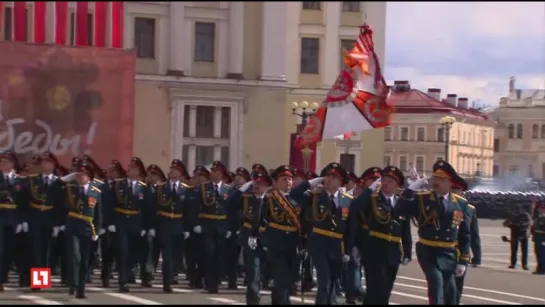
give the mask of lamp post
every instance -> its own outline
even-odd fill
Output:
[[[450,135],[450,131],[451,127],[456,120],[456,118],[451,116],[445,116],[440,119],[440,123],[443,127],[445,135],[445,160],[448,164],[449,160],[449,155]]]
[[[314,113],[319,106],[318,102],[312,102],[310,105],[306,100],[301,102],[292,102],[292,115],[297,118],[297,134],[300,134],[308,122],[308,120]],[[306,145],[301,151],[303,159],[304,168],[305,172],[309,171],[309,164],[310,158],[313,152],[310,148]]]

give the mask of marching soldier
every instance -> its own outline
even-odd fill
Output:
[[[545,202],[542,198],[536,202],[533,217],[533,238],[537,262],[537,266],[536,270],[533,274],[540,275],[545,275]]]
[[[62,195],[60,201],[60,205],[58,208],[57,220],[54,228],[58,229],[57,235],[52,237],[52,246],[49,263],[52,270],[52,275],[60,275],[62,285],[67,285],[68,281],[68,253],[66,247],[65,227],[68,210],[67,212],[66,193],[62,189],[62,183],[60,183]],[[66,178],[65,176],[69,175],[69,170],[61,165],[57,165],[54,175],[62,181],[62,178]],[[54,229],[53,236],[55,233]]]
[[[77,174],[77,184],[71,183],[67,183],[65,188],[68,208],[68,213],[66,221],[66,228],[67,246],[69,253],[70,270],[69,279],[69,294],[72,295],[76,294],[76,298],[81,299],[86,298],[85,293],[86,276],[88,275],[89,263],[89,257],[91,253],[92,242],[98,240],[98,235],[97,230],[101,229],[101,212],[100,208],[102,196],[101,191],[93,180],[94,176],[92,167],[84,162]]]
[[[146,270],[146,265],[144,260],[146,253],[143,247],[142,239],[145,235],[147,230],[150,225],[150,215],[151,205],[150,192],[146,184],[139,180],[143,176],[145,176],[145,168],[141,160],[137,157],[133,157],[128,168],[127,178],[116,179],[114,186],[114,206],[112,216],[108,219],[111,224],[107,227],[109,231],[115,233],[116,263],[118,267],[119,275],[118,279],[120,292],[124,293],[129,292],[128,284],[130,276],[130,271],[139,261],[141,266],[141,271],[142,287],[150,287],[150,275]]]
[[[181,260],[183,254],[184,242],[190,235],[189,228],[192,223],[188,222],[191,217],[188,204],[194,195],[189,186],[181,182],[181,178],[185,171],[185,166],[180,160],[174,159],[171,164],[168,183],[163,181],[157,184],[156,189],[156,226],[161,251],[163,258],[162,268],[163,282],[163,292],[170,293],[173,291],[171,285],[174,279],[173,275],[178,273]]]
[[[263,208],[262,221],[267,224],[266,228],[261,236],[263,245],[267,250],[267,256],[270,262],[272,275],[274,282],[274,286],[271,296],[273,305],[287,305],[292,304],[289,299],[295,278],[297,249],[300,242],[300,238],[302,229],[299,215],[301,211],[299,205],[293,201],[288,194],[292,187],[293,183],[294,172],[293,168],[287,165],[283,165],[274,170],[271,175],[273,182],[272,189],[266,194],[265,198],[266,204]]]
[[[511,232],[510,244],[511,250],[511,263],[509,267],[511,269],[516,268],[517,262],[517,255],[519,244],[520,242],[523,270],[529,270],[528,263],[528,246],[529,230],[531,222],[531,218],[529,213],[525,211],[523,207],[519,204],[517,204],[515,213],[510,215],[503,223],[504,226],[510,228]]]
[[[408,188],[404,191],[397,204],[400,208],[400,215],[414,217],[418,229],[419,239],[416,245],[417,258],[428,283],[428,295],[430,304],[442,305],[447,304],[452,305],[456,304],[456,291],[455,276],[461,276],[465,273],[470,257],[470,225],[466,215],[467,200],[451,192],[453,181],[458,175],[452,166],[444,161],[437,161],[434,167],[434,171],[431,180],[433,191],[417,191],[427,183],[427,178],[421,178],[410,184]],[[457,245],[461,256],[457,256]]]
[[[472,266],[476,267],[481,264],[481,245],[479,229],[478,224],[478,219],[476,214],[476,210],[474,206],[468,203],[466,210],[466,217],[470,222],[470,233],[471,231],[470,243],[472,255],[473,256],[471,262]],[[463,192],[468,189],[468,184],[462,177],[458,177],[453,180],[452,192],[458,195],[463,196]],[[456,276],[457,299],[457,303],[460,304],[463,290],[465,276],[467,272],[460,276]]]
[[[355,245],[352,239],[356,237],[363,225],[367,225],[367,237],[361,251],[365,255],[366,267],[366,282],[367,286],[365,298],[365,304],[388,305],[400,263],[407,265],[411,259],[412,249],[412,241],[410,225],[410,219],[406,216],[401,214],[401,208],[397,206],[398,198],[396,194],[400,187],[404,185],[404,174],[398,167],[388,166],[382,170],[381,179],[370,185],[359,197],[355,199],[350,210],[350,224],[349,247],[351,251]],[[380,190],[375,190],[380,182]]]
[[[322,171],[321,177],[305,181],[290,192],[290,196],[298,203],[304,207],[306,221],[309,225],[307,248],[316,268],[318,280],[318,290],[316,296],[315,305],[336,304],[336,289],[335,284],[341,276],[342,263],[347,263],[350,259],[345,250],[345,233],[347,229],[347,223],[350,204],[353,198],[350,194],[340,191],[341,187],[347,183],[347,172],[336,162],[328,164]],[[323,181],[324,189],[312,190]],[[308,192],[309,188],[313,191]]]
[[[202,239],[205,262],[205,282],[206,288],[209,293],[218,293],[218,286],[221,282],[220,277],[224,274],[226,240],[232,235],[232,210],[230,207],[230,200],[231,188],[223,182],[227,172],[225,167],[220,161],[213,161],[211,168],[210,181],[199,185],[196,192],[199,205],[199,211],[197,223],[193,229],[195,233],[202,234]]]
[[[64,208],[60,207],[64,204],[64,194],[60,180],[54,175],[54,171],[59,165],[58,161],[52,153],[46,151],[40,159],[36,159],[35,162],[40,162],[41,166],[41,174],[33,174],[29,175],[28,180],[30,195],[30,215],[29,232],[32,244],[32,267],[48,267],[48,263],[51,246],[52,238],[58,236],[60,229],[58,225],[60,220],[60,214],[64,214]]]
[[[359,182],[359,177],[358,177],[352,172],[347,172],[347,182],[345,186],[345,191],[353,196],[355,187],[356,187],[358,182]]]
[[[18,162],[16,154],[10,151],[0,155],[0,169],[2,173],[0,180],[0,239],[0,273],[0,292],[4,291],[3,283],[8,282],[9,268],[15,259],[19,273],[19,286],[24,287],[29,285],[30,268],[27,259],[24,258],[27,253],[23,253],[14,259],[14,253],[16,245],[16,235],[28,231],[27,217],[28,213],[28,193],[25,193],[24,181],[15,174],[18,167]]]
[[[266,253],[265,252],[261,254],[263,258],[261,268],[261,276],[262,288],[266,290],[270,289],[270,282],[272,278],[270,269],[271,265]],[[257,163],[252,165],[251,179],[252,178],[256,175],[254,174],[260,173],[265,174],[270,177],[270,173],[264,165]]]
[[[150,188],[150,192],[153,200],[157,199],[157,192],[156,188],[157,184],[162,183],[164,184],[167,180],[166,176],[161,168],[155,164],[152,164],[147,167],[146,171],[148,175],[145,182]],[[157,235],[153,240],[152,261],[154,265],[154,269],[153,272],[156,272],[159,261],[161,250],[160,241]],[[172,280],[173,284],[177,284],[177,280]]]

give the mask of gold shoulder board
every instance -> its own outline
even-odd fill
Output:
[[[100,180],[95,178],[94,181],[95,181],[101,184],[104,184],[104,182]]]
[[[475,207],[473,205],[469,204],[468,203],[468,207],[472,209],[473,210],[475,210]]]
[[[157,186],[161,186],[166,184],[166,182],[160,182],[156,183]]]
[[[95,191],[98,191],[100,194],[102,191],[100,189],[94,186],[92,186],[91,189]]]
[[[117,182],[122,181],[126,180],[126,178],[117,178],[115,179],[113,180],[115,181],[119,181]]]
[[[462,200],[467,201],[467,199],[457,194],[453,193],[455,197]]]
[[[417,195],[427,195],[431,194],[431,191],[419,191],[418,190]]]
[[[184,183],[181,183],[181,186],[185,188],[194,188],[194,186],[188,185]]]
[[[147,184],[141,181],[138,181],[141,185],[146,186],[147,186]]]
[[[38,174],[30,174],[27,176],[33,178],[38,176]]]
[[[353,199],[353,195],[350,194],[345,192],[342,192],[342,195],[350,199]]]

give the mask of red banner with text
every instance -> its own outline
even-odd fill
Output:
[[[128,162],[133,153],[135,53],[131,51],[85,47],[76,48],[59,46],[40,45],[12,42],[0,42],[0,152],[11,150],[15,151],[23,163],[28,163],[32,155],[50,151],[58,157],[61,164],[66,165],[73,156],[90,155],[101,165],[108,165],[113,158]]]

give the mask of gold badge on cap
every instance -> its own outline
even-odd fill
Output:
[[[445,163],[441,162],[440,161],[439,166],[443,166],[444,164]]]
[[[393,167],[391,167],[391,171],[395,171],[395,168]]]

